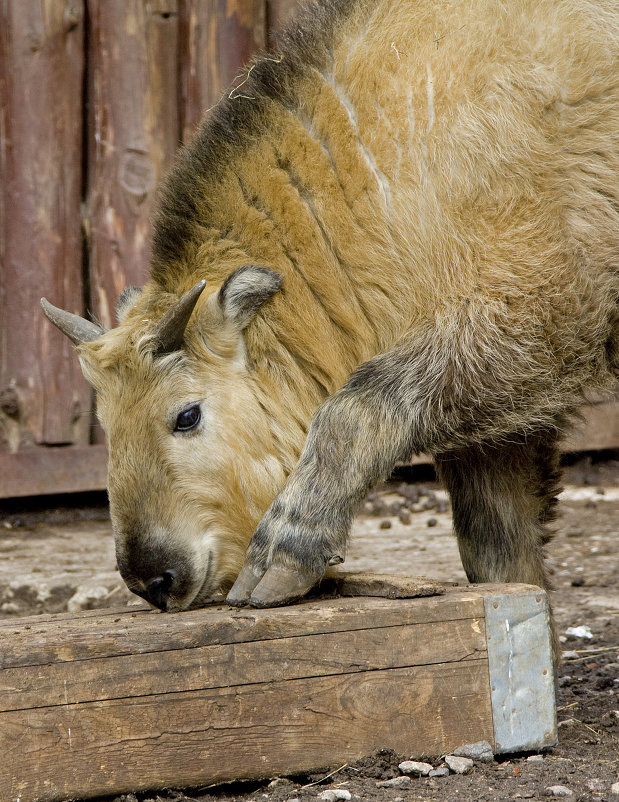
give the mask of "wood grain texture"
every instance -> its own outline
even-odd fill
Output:
[[[543,591],[527,585],[448,586],[442,596],[416,598],[322,597],[283,608],[258,610],[214,606],[168,616],[148,610],[112,610],[39,616],[0,622],[0,736],[3,770],[0,774],[0,799],[27,802],[49,802],[134,791],[191,786],[312,771],[354,760],[385,747],[404,755],[439,755],[462,743],[494,739],[486,626],[489,605],[525,598],[532,604]],[[382,581],[379,575],[365,578],[374,588]],[[420,585],[418,578],[407,578],[408,586]]]
[[[267,20],[270,42],[274,44],[274,36],[292,17],[300,4],[300,0],[266,0],[267,12]]]
[[[73,446],[58,448],[28,448],[16,453],[0,452],[0,498],[7,498],[51,494],[93,491],[105,488],[107,476],[107,448],[103,445],[92,445],[88,446]]]
[[[147,610],[136,612],[105,611],[87,615],[62,614],[27,618],[0,623],[0,638],[10,639],[11,648],[0,652],[0,669],[34,666],[128,655],[165,652],[216,644],[228,644],[321,634],[469,619],[482,619],[484,614],[482,597],[478,591],[454,588],[443,596],[418,599],[345,598],[302,602],[296,605],[274,609],[256,610],[252,609],[208,608],[170,615]]]
[[[601,400],[586,407],[582,411],[584,422],[576,426],[563,445],[563,450],[571,452],[590,451],[609,449],[619,449],[619,394],[615,394],[615,398]]]
[[[87,227],[92,309],[106,328],[116,323],[115,307],[118,297],[127,286],[143,284],[146,280],[150,255],[151,228],[150,222],[156,187],[171,161],[179,142],[179,118],[177,100],[178,16],[177,0],[151,3],[140,0],[88,0],[89,40],[88,64],[90,107],[88,146]]]
[[[83,3],[66,0],[7,0],[0,4],[0,450],[11,452],[37,444],[87,444],[89,433],[90,390],[81,376],[71,343],[42,316],[38,299],[45,294],[56,304],[76,313],[83,313],[82,256],[80,221],[80,199],[82,172]]]
[[[266,42],[265,17],[265,8],[263,0],[181,0],[180,9],[181,36],[180,41],[182,136],[184,142],[189,140],[205,113],[218,102],[223,92],[237,79],[241,82],[245,66],[256,52],[264,48]]]
[[[349,631],[228,644],[218,644],[141,654],[137,664],[135,654],[0,670],[0,711],[24,709],[163,694],[170,691],[170,676],[174,677],[174,692],[199,690],[264,682],[353,673],[398,667],[485,658],[486,652],[483,619],[464,619],[454,621]]]
[[[423,752],[429,748],[438,755],[475,735],[492,743],[491,713],[489,708],[487,663],[481,659],[456,663],[275,682],[209,690],[30,710],[2,714],[4,769],[0,785],[2,799],[57,800],[76,795],[99,795],[126,790],[185,786],[306,771],[322,766],[345,762],[380,748],[391,748],[402,754]],[[430,716],[428,710],[441,712]]]

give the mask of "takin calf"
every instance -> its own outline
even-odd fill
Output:
[[[227,597],[230,604],[276,605],[301,596],[344,556],[353,509],[369,488],[401,461],[420,451],[432,454],[451,496],[455,529],[466,574],[472,582],[525,582],[547,587],[543,553],[558,486],[558,440],[586,392],[611,388],[619,363],[619,186],[619,6],[605,0],[329,0],[318,0],[285,31],[275,53],[255,60],[244,81],[211,111],[190,145],[181,152],[162,190],[155,222],[151,280],[142,290],[130,289],[119,299],[119,326],[109,331],[43,302],[47,316],[75,342],[83,371],[98,393],[98,412],[109,442],[109,493],[119,569],[130,589],[165,611],[201,606],[214,591],[235,581]]]

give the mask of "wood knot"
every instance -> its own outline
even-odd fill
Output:
[[[120,169],[120,182],[123,188],[141,203],[155,185],[155,170],[152,159],[146,151],[139,149],[127,149],[121,158]]]
[[[19,415],[19,400],[15,388],[11,387],[7,387],[0,391],[0,409],[8,416],[12,418],[17,418]]]

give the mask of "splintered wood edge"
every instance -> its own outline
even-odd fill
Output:
[[[388,574],[378,574],[371,572],[332,572],[323,579],[318,588],[318,592],[326,593],[333,592],[343,596],[356,596],[381,597],[390,599],[423,597],[443,595],[453,583],[440,583],[424,577],[413,577]]]

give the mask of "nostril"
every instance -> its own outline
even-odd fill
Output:
[[[166,570],[161,575],[149,581],[146,586],[146,590],[149,601],[158,608],[164,611],[166,610],[168,597],[175,580],[175,572],[171,570]]]

